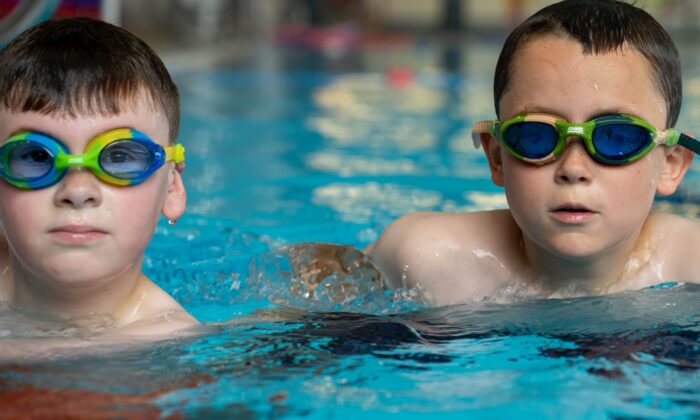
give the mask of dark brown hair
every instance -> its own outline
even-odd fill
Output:
[[[168,121],[170,143],[174,142],[179,129],[179,97],[177,89],[164,65],[153,50],[144,42],[124,29],[102,21],[83,17],[48,20],[25,31],[0,51],[0,104],[13,112],[39,112],[46,113],[65,112],[72,116],[79,114],[117,114],[127,101],[132,101],[144,93],[150,97],[153,105],[162,109]]]
[[[517,27],[508,37],[503,47],[496,67],[494,81],[494,99],[497,116],[499,112],[499,101],[507,90],[517,53],[525,43],[538,36],[549,34],[559,34],[571,37],[580,43],[585,54],[602,54],[617,50],[626,45],[639,51],[648,61],[651,74],[666,103],[667,109],[667,127],[673,127],[677,121],[681,106],[682,94],[681,68],[679,54],[670,36],[654,18],[643,10],[631,4],[615,0],[566,0],[543,8]]]

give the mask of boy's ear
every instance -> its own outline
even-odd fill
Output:
[[[498,186],[504,186],[504,181],[502,168],[501,147],[497,139],[493,138],[490,134],[482,133],[480,136],[480,141],[483,146],[486,157],[488,161],[491,174],[491,178],[493,183]]]
[[[681,146],[674,146],[664,148],[664,167],[661,173],[656,189],[657,195],[666,196],[674,193],[682,180],[690,165],[693,159],[694,155],[692,151]]]
[[[169,175],[169,181],[167,193],[161,210],[164,217],[165,217],[169,220],[177,220],[184,213],[186,205],[186,191],[182,180],[181,173],[184,168],[184,164],[174,166]]]

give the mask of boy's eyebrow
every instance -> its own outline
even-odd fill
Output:
[[[525,106],[512,116],[531,114],[547,114],[558,117],[561,117],[561,113],[552,108],[537,106]]]
[[[604,108],[597,111],[588,116],[588,120],[592,119],[596,117],[605,115],[614,114],[622,114],[629,115],[638,116],[637,113],[631,110],[623,108]]]
[[[521,111],[514,114],[513,116],[538,113],[536,114],[546,114],[554,116],[570,122],[566,117],[565,119],[561,112],[552,108],[539,106],[527,107],[527,106]],[[613,107],[609,108],[603,108],[592,113],[586,117],[585,121],[589,121],[598,116],[612,114],[618,114],[637,115],[633,112],[619,107]]]

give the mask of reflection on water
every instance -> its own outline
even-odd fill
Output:
[[[196,361],[201,364],[213,363],[217,373],[234,376],[247,369],[268,389],[267,396],[284,394],[282,404],[293,413],[305,412],[318,416],[340,409],[360,409],[375,413],[432,411],[438,406],[442,412],[469,409],[475,414],[488,414],[491,407],[498,404],[507,411],[542,409],[550,412],[566,408],[568,415],[595,414],[591,407],[571,404],[572,395],[558,399],[552,395],[587,388],[601,407],[615,407],[629,414],[689,413],[698,408],[698,399],[690,392],[698,376],[700,319],[695,302],[700,289],[696,286],[678,286],[674,288],[643,291],[608,297],[526,302],[515,305],[469,305],[384,316],[343,313],[299,313],[297,318],[260,326],[259,336],[239,324],[219,336],[210,338],[229,351],[247,355],[233,360],[239,363],[222,363],[221,353],[209,352]],[[665,403],[657,406],[647,398],[650,392]]]
[[[700,408],[696,390],[700,364],[700,313],[697,306],[700,287],[693,285],[668,285],[658,288],[603,297],[556,300],[535,300],[510,305],[476,304],[405,312],[382,316],[344,312],[310,312],[296,308],[261,310],[219,325],[219,330],[196,338],[128,350],[66,359],[59,363],[6,364],[0,367],[0,397],[4,414],[39,415],[59,406],[76,416],[88,413],[93,417],[152,415],[215,416],[296,416],[325,417],[332,413],[378,415],[401,412],[408,416],[437,411],[448,414],[468,409],[474,416],[489,416],[495,406],[508,413],[557,413],[572,416],[608,416],[621,412],[631,416],[690,415]],[[582,404],[584,396],[596,404]]]
[[[245,217],[241,222],[245,228],[256,229],[261,225],[284,226],[314,224],[321,220],[330,223],[349,220],[356,224],[357,234],[346,237],[342,242],[364,245],[396,216],[414,210],[455,210],[476,205],[464,194],[465,190],[498,195],[503,194],[490,184],[488,170],[481,152],[472,147],[469,133],[471,121],[489,114],[473,104],[490,100],[486,83],[438,73],[415,74],[408,84],[396,87],[389,82],[385,73],[271,73],[263,77],[253,72],[222,72],[190,78],[182,76],[182,96],[191,99],[182,106],[194,110],[183,118],[182,139],[189,139],[187,186],[192,199],[188,214],[224,217]],[[280,88],[273,97],[261,95],[270,79]],[[374,191],[397,191],[386,198],[373,195]],[[237,118],[225,120],[218,117],[225,112],[234,113]],[[428,207],[420,197],[435,197]],[[374,211],[381,207],[392,208],[390,213]],[[369,228],[375,230],[374,235],[359,234]],[[211,159],[211,155],[223,155],[228,159]],[[266,101],[264,106],[256,107],[257,101]],[[315,240],[332,241],[327,236]],[[226,97],[222,92],[236,92]],[[362,216],[353,212],[369,213]]]
[[[344,221],[362,223],[376,217],[384,215],[388,218],[393,219],[403,215],[407,209],[418,210],[437,210],[442,202],[442,195],[437,192],[406,188],[399,185],[382,184],[370,182],[357,185],[344,183],[340,184],[333,184],[316,188],[311,203],[325,205],[337,211],[340,219]]]

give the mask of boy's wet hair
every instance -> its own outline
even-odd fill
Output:
[[[179,127],[179,98],[177,89],[164,65],[153,50],[144,42],[124,29],[102,21],[84,17],[49,20],[25,31],[0,51],[0,105],[13,112],[67,113],[72,116],[80,114],[118,114],[122,107],[145,93],[152,101],[152,105],[164,112],[168,121],[170,142],[174,143]]]
[[[514,58],[525,43],[540,36],[550,34],[559,34],[571,37],[580,43],[585,54],[602,54],[618,50],[627,45],[641,53],[648,61],[651,74],[666,103],[667,109],[666,127],[674,127],[680,111],[682,92],[681,68],[679,54],[670,36],[652,16],[634,5],[615,0],[565,0],[558,3],[545,7],[517,27],[508,37],[503,47],[495,70],[494,87],[494,99],[497,115],[499,115],[499,101],[506,92],[513,70]]]

